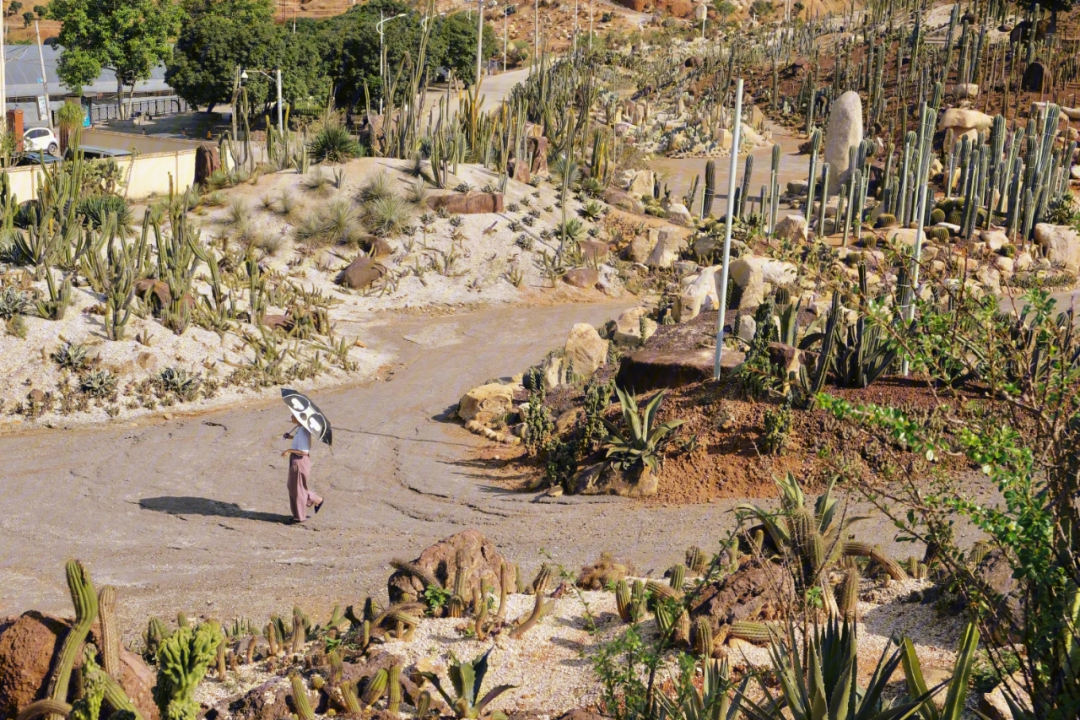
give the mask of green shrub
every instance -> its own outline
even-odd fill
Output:
[[[308,146],[309,155],[316,163],[341,163],[364,155],[363,147],[351,136],[346,128],[335,124],[327,124],[318,130]]]

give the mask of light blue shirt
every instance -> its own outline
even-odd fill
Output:
[[[308,453],[310,452],[311,435],[307,429],[298,425],[294,429],[294,435],[291,449]]]

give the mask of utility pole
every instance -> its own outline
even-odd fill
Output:
[[[6,134],[8,130],[7,124],[6,79],[6,57],[5,34],[5,24],[0,16],[0,121],[2,129],[1,135]]]
[[[593,47],[594,23],[594,5],[593,0],[589,0],[589,50],[591,51]]]
[[[534,21],[534,57],[533,61],[534,65],[539,62],[540,45],[539,42],[539,27],[540,23],[539,6],[539,0],[535,0]]]
[[[572,52],[576,52],[577,48],[578,28],[578,0],[575,0],[574,11],[574,23],[573,27]]]
[[[52,119],[49,101],[48,83],[43,55],[43,52],[38,21],[35,19],[35,29],[40,68],[42,79],[42,86],[45,99],[45,118],[51,131],[52,129]]]
[[[508,33],[509,15],[508,11],[510,6],[508,1],[504,8],[504,53],[503,72],[507,72],[507,59],[508,37]]]

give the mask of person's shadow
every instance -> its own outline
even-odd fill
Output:
[[[175,515],[199,515],[224,517],[285,524],[291,520],[290,515],[245,510],[235,503],[228,503],[200,497],[180,496],[173,497],[166,496],[162,497],[145,498],[139,501],[140,508]]]

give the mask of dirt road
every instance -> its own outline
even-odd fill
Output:
[[[616,497],[540,499],[534,494],[509,494],[487,483],[483,467],[469,462],[470,449],[481,441],[450,420],[453,402],[466,390],[491,378],[517,373],[563,339],[575,322],[601,323],[632,303],[627,300],[605,304],[491,308],[443,318],[393,317],[380,333],[400,364],[389,380],[317,394],[317,401],[335,424],[335,451],[316,450],[313,485],[327,500],[322,512],[303,526],[287,526],[286,465],[279,455],[288,418],[277,400],[196,417],[79,431],[46,431],[0,438],[0,453],[5,459],[0,517],[0,615],[31,609],[70,613],[62,566],[72,556],[86,562],[96,582],[119,587],[122,623],[130,640],[151,614],[173,618],[178,611],[224,619],[241,616],[261,621],[273,613],[288,613],[294,604],[323,614],[336,602],[356,603],[369,593],[384,596],[390,558],[412,558],[433,541],[470,527],[479,529],[530,573],[542,562],[541,550],[573,570],[607,549],[632,562],[640,572],[663,572],[693,543],[714,550],[724,529],[732,525],[731,502],[681,507],[647,507]],[[860,525],[859,535],[887,544],[894,533],[883,521]],[[892,549],[906,557],[910,547]]]
[[[327,500],[322,512],[305,526],[287,526],[286,463],[280,457],[287,417],[278,401],[191,418],[85,431],[46,431],[0,439],[0,452],[6,459],[0,509],[0,615],[30,608],[69,613],[62,565],[71,556],[86,561],[96,582],[118,586],[126,632],[137,632],[150,613],[172,618],[179,611],[223,618],[242,616],[262,620],[272,613],[289,612],[294,603],[318,611],[337,602],[357,602],[365,594],[384,593],[390,558],[413,557],[432,541],[469,527],[479,528],[528,570],[539,566],[541,547],[572,567],[606,549],[626,554],[643,569],[667,567],[692,543],[713,547],[723,512],[718,506],[643,509],[619,499],[534,501],[536,496],[505,494],[485,483],[482,471],[464,459],[479,440],[448,419],[452,404],[465,390],[492,377],[517,373],[563,339],[575,322],[600,323],[633,302],[614,304],[490,309],[437,319],[399,318],[383,330],[382,341],[391,346],[402,366],[387,381],[318,394],[318,401],[336,426],[334,455],[321,448],[315,453],[313,485]]]

